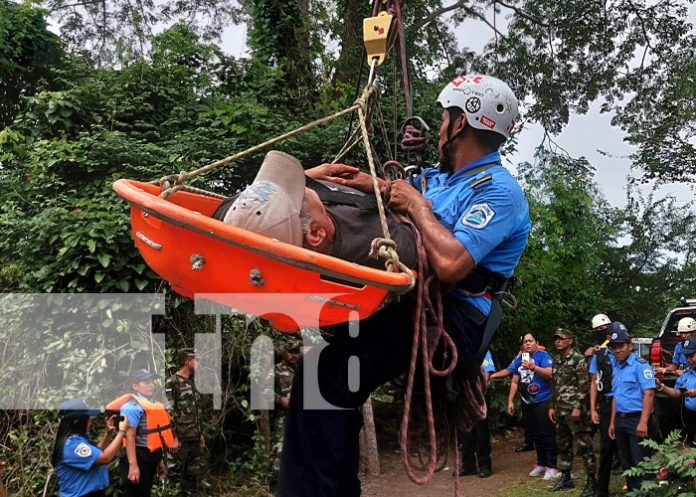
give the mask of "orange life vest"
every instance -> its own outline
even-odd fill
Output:
[[[143,409],[145,414],[146,423],[147,446],[151,453],[162,448],[163,444],[167,447],[171,446],[174,440],[174,436],[172,430],[171,419],[161,402],[151,402],[141,397],[127,393],[110,402],[106,407],[106,411],[120,411],[121,407],[131,399],[135,400]],[[126,445],[126,437],[123,441],[124,448]]]

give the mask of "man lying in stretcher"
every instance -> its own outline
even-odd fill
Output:
[[[288,243],[370,267],[384,269],[384,261],[368,257],[373,239],[384,237],[375,198],[352,188],[331,183],[332,178],[348,177],[359,174],[359,169],[345,165],[320,166],[304,171],[301,162],[291,155],[277,151],[270,151],[266,156],[253,183],[238,195],[225,199],[212,216],[216,219]],[[397,221],[389,210],[385,210],[391,239],[395,240],[400,261],[412,268],[416,266],[417,258],[414,232],[408,224]]]

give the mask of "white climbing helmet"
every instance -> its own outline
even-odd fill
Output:
[[[466,76],[462,75],[451,81],[441,92],[437,100],[444,108],[457,107],[465,113],[468,124],[477,129],[495,131],[508,139],[518,117],[518,101],[511,89],[506,83],[494,77],[483,75],[476,75]]]
[[[677,328],[677,333],[687,333],[696,332],[696,320],[690,317],[686,317],[681,319],[678,323]]]
[[[593,317],[591,322],[593,330],[594,329],[599,328],[599,327],[611,324],[611,321],[607,315],[603,314],[598,314]]]

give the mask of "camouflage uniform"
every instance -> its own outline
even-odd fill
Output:
[[[557,354],[553,359],[552,380],[552,394],[550,408],[555,410],[557,422],[557,441],[559,449],[560,459],[559,469],[568,471],[572,468],[573,452],[573,439],[577,447],[577,450],[583,458],[587,475],[594,475],[596,468],[589,417],[589,379],[587,362],[583,355],[572,349],[566,357]],[[571,417],[571,412],[576,408],[580,409],[582,418],[578,421],[574,421]]]
[[[185,378],[177,372],[167,380],[165,389],[169,403],[169,408],[175,432],[181,444],[180,450],[170,458],[169,474],[174,485],[178,487],[178,494],[188,496],[198,495],[204,466],[203,451],[200,445],[202,432],[200,421],[200,396],[196,390],[193,377]]]
[[[286,412],[281,403],[281,398],[290,394],[295,371],[295,367],[285,359],[275,365],[275,402],[276,408],[274,412],[273,429],[272,464],[272,469],[274,474],[278,473],[280,466],[280,459],[283,443],[285,418]]]

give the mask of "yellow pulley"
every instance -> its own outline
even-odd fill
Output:
[[[376,58],[376,65],[379,66],[385,61],[388,48],[388,43],[390,30],[394,16],[393,16],[384,11],[379,13],[376,17],[365,18],[363,21],[363,35],[367,56],[367,61],[370,66]]]

